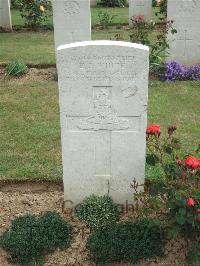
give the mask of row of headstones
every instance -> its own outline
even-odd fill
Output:
[[[173,27],[177,30],[177,34],[172,35],[169,31],[168,37],[170,49],[169,51],[168,60],[173,60],[185,65],[192,65],[200,63],[200,36],[199,32],[200,26],[200,18],[199,14],[200,10],[200,0],[168,0],[168,20],[173,20]],[[55,42],[56,47],[62,44],[71,42],[91,40],[91,21],[89,0],[69,1],[55,1],[53,3],[54,15],[54,20]],[[151,16],[151,0],[129,0],[129,10],[136,10],[136,14],[145,15],[148,20]],[[129,11],[131,18],[134,12]]]
[[[169,34],[168,38],[170,47],[169,56],[169,60],[174,60],[185,65],[199,64],[200,58],[200,36],[199,32],[200,24],[200,18],[199,14],[200,10],[200,0],[168,0],[168,20],[174,20],[174,28],[176,28],[178,33],[174,35]],[[91,40],[91,27],[90,4],[94,4],[94,0],[54,0],[54,17],[55,41],[56,47],[61,44],[71,42],[78,41]],[[144,15],[145,19],[149,20],[151,17],[152,0],[129,0],[129,17],[137,15]],[[10,0],[0,0],[0,26],[8,29],[12,29],[10,10]]]
[[[151,14],[152,0],[129,0],[129,17],[131,18],[134,16],[139,14],[144,16],[146,20],[150,20],[151,18]],[[0,26],[9,30],[12,30],[11,14],[10,9],[10,0],[1,0],[0,3]],[[79,2],[74,1],[66,0],[66,5],[69,6],[73,7],[73,5],[77,5],[75,4]],[[97,4],[97,0],[90,0],[90,6],[96,6]],[[58,1],[55,3],[59,5],[60,4],[58,3],[63,1]]]
[[[91,19],[90,8],[91,2],[89,0],[75,1],[71,0],[65,1],[61,1],[53,0],[54,23],[55,39],[55,46],[57,47],[62,44],[71,42],[91,40]],[[129,0],[129,17],[131,18],[137,15],[143,15],[147,21],[151,19],[151,14],[152,0]]]

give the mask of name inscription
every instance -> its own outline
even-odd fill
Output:
[[[117,80],[131,80],[138,74],[141,72],[137,71],[136,70],[135,64],[138,64],[135,61],[135,56],[69,56],[66,61],[66,58],[60,58],[58,63],[64,66],[61,70],[61,74],[64,79],[68,80],[68,79],[76,81],[78,80],[99,81],[110,79],[111,77]],[[67,74],[66,72],[64,69],[67,69]]]

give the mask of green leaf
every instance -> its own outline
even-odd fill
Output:
[[[186,220],[184,216],[180,215],[178,216],[177,216],[176,220],[178,224],[183,225],[184,224]]]
[[[183,216],[186,215],[186,209],[182,208],[180,208],[178,212],[179,212],[179,214]]]
[[[169,236],[173,238],[175,238],[178,234],[178,228],[177,227],[173,227],[169,229],[168,232]]]

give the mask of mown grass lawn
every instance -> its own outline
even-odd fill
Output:
[[[109,8],[97,7],[93,7],[95,8],[91,8],[91,20],[92,26],[99,24],[99,16],[98,18],[99,11],[106,12],[110,14],[110,16],[113,16],[113,20],[112,23],[115,24],[128,24],[129,18],[129,11],[128,7],[120,8]],[[18,10],[13,9],[11,10],[12,20],[12,24],[15,26],[23,26],[25,23],[24,19],[21,18],[20,13]],[[52,13],[49,14],[51,15],[47,18],[49,19],[43,24],[49,27],[53,27],[53,20]],[[159,17],[155,15],[158,11],[158,8],[152,8],[152,20],[157,21],[159,21]]]
[[[1,100],[0,105],[0,123],[1,127],[0,136],[0,178],[3,179],[62,179],[62,173],[60,135],[58,97],[58,93],[57,82],[50,80],[37,80],[37,76],[33,81],[25,78],[14,80],[1,82],[0,96]],[[181,140],[183,144],[182,155],[184,152],[193,153],[199,142],[200,126],[199,118],[200,114],[199,95],[199,90],[200,82],[187,82],[165,83],[157,81],[150,81],[148,113],[148,119],[149,123],[160,123],[163,131],[168,125],[176,123],[178,127],[177,135]],[[147,168],[146,176],[152,178],[158,175],[158,169]]]
[[[55,64],[55,59],[54,40],[53,31],[48,30],[43,32],[20,32],[4,33],[0,33],[0,64],[9,62],[13,60],[21,60],[27,64]],[[110,28],[107,30],[100,30],[96,29],[92,30],[92,40],[115,40],[130,41],[130,36],[131,32],[127,29],[116,29]],[[151,39],[155,39],[156,31],[151,34]]]
[[[0,33],[0,63],[7,63],[13,60],[21,60],[26,63],[42,64],[40,63],[50,64],[55,63],[55,56],[53,36],[53,31],[47,31],[42,33],[36,32],[12,33]]]
[[[62,179],[62,173],[60,135],[58,99],[58,92],[57,83],[49,78],[42,79],[29,73],[25,77],[13,80],[3,80],[0,75],[0,123],[1,127],[0,136],[0,178],[3,179]],[[189,153],[194,153],[195,149],[199,143],[200,124],[199,120],[200,110],[200,99],[199,92],[200,82],[194,82],[190,81],[186,82],[166,83],[155,81],[150,81],[149,92],[148,119],[149,123],[160,123],[162,127],[162,133],[169,124],[177,124],[178,128],[176,135],[181,139],[183,146],[180,154]],[[53,30],[39,32],[22,32],[0,33],[0,63],[7,63],[14,59],[19,59],[28,64],[55,64],[55,59],[53,35]],[[121,28],[117,29],[99,30],[93,27],[92,34],[92,40],[105,39],[116,39],[116,37],[126,41],[129,41],[129,31]],[[128,22],[128,8],[103,9],[92,8],[92,26],[98,24],[98,14],[99,10],[106,11],[115,16],[113,23],[124,24]],[[162,174],[160,168],[155,168],[147,167],[146,177],[151,178],[159,178]],[[24,25],[24,21],[21,18],[18,11],[12,9],[12,18],[14,26]],[[52,28],[53,26],[51,15],[46,25]],[[153,9],[153,18],[157,9]],[[151,37],[154,38],[154,32]]]
[[[53,30],[46,30],[48,31],[36,32],[32,31],[24,32],[0,33],[0,64],[9,62],[13,60],[21,60],[27,64],[55,64],[55,58],[54,43]],[[111,27],[107,30],[98,30],[95,28],[92,29],[92,40],[114,40],[119,39],[125,41],[130,41],[130,31],[126,29],[114,29]],[[91,8],[92,20],[92,24],[93,26],[99,23],[98,12],[101,10],[115,16],[113,20],[113,24],[128,24],[128,8]],[[14,27],[24,25],[24,20],[22,19],[18,10],[12,10],[12,22]],[[44,24],[50,28],[53,28],[52,16],[50,16],[46,23]],[[157,19],[154,13],[158,10],[155,7],[153,10],[152,16]],[[153,39],[155,34],[152,34]]]
[[[0,33],[0,64],[9,62],[13,60],[21,60],[27,64],[55,64],[55,59],[54,40],[53,31],[48,31],[42,32],[22,32],[4,33]],[[122,40],[129,40],[129,35],[128,31],[120,30],[114,30],[111,29],[107,30],[92,30],[92,40],[106,40],[115,39],[116,34],[118,34]]]

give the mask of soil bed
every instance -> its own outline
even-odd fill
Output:
[[[63,251],[57,250],[54,253],[47,256],[45,261],[45,266],[54,266],[71,265],[75,266],[79,265],[88,266],[97,265],[89,259],[89,254],[85,247],[86,240],[90,233],[90,230],[82,223],[75,218],[73,213],[69,214],[69,212],[63,211],[63,199],[62,182],[37,182],[41,185],[40,189],[35,189],[32,182],[22,182],[12,182],[9,186],[9,182],[0,182],[0,234],[6,230],[10,225],[14,217],[27,213],[39,214],[46,211],[55,211],[61,214],[73,227],[72,234],[72,243],[69,249]],[[167,241],[165,255],[163,258],[159,258],[148,261],[144,261],[138,264],[138,266],[169,265],[187,265],[185,262],[185,254],[187,249],[187,245],[183,240],[179,239],[179,241],[172,240],[168,242]],[[8,254],[4,251],[0,250],[0,266],[17,265],[12,263]],[[136,214],[128,213],[121,218],[123,220],[134,217]],[[132,264],[123,264],[114,263],[106,265],[118,266],[119,265],[123,266]]]
[[[27,73],[25,75],[17,77],[10,76],[10,77],[5,75],[5,69],[4,67],[0,67],[0,82],[2,82],[2,85],[6,80],[6,82],[15,83],[17,82],[18,84],[22,83],[26,81],[37,81],[50,80],[54,80],[54,76],[56,73],[56,69],[54,66],[48,65],[34,65],[34,68],[29,68]]]
[[[37,32],[41,33],[51,31],[53,31],[53,25],[51,26],[43,26],[45,25],[35,28],[31,28],[21,25],[14,25],[12,29],[12,30],[0,27],[0,33],[6,33],[15,32],[19,33],[30,32]],[[130,30],[130,26],[126,23],[111,23],[113,24],[109,25],[109,29],[115,30],[116,29]],[[158,21],[160,22],[156,22],[156,24],[157,28],[158,28],[162,27],[166,25],[166,22],[164,21]],[[100,24],[94,24],[96,25],[92,25],[92,29],[98,30],[102,30]]]

